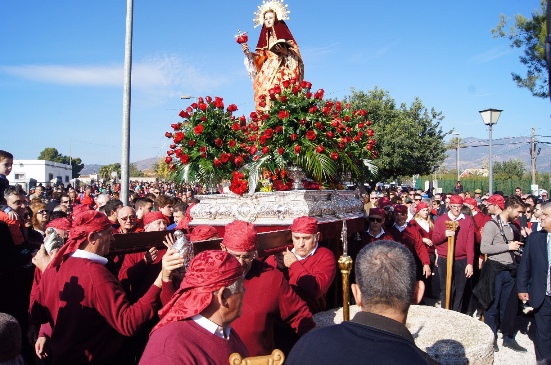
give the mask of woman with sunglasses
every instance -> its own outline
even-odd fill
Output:
[[[41,203],[36,203],[31,205],[31,209],[33,214],[32,219],[32,223],[34,230],[40,233],[44,238],[45,236],[46,225],[49,220],[49,213],[47,209],[45,204]]]
[[[22,229],[25,240],[27,242],[33,247],[31,248],[38,249],[43,242],[44,238],[42,234],[36,231],[33,227],[33,212],[30,207],[27,206],[25,209],[25,213],[23,216],[23,227]]]

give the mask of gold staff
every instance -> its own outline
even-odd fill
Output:
[[[347,228],[346,221],[347,220],[343,219],[343,225],[341,233],[341,239],[343,243],[343,255],[339,258],[338,262],[339,268],[341,271],[342,279],[343,301],[343,321],[350,321],[350,290],[349,277],[351,270],[353,266],[353,261],[351,257],[347,253],[348,246],[347,237]]]
[[[447,265],[446,280],[446,297],[445,308],[450,310],[451,294],[452,283],[453,271],[454,257],[455,247],[455,235],[451,236],[448,236]],[[446,221],[446,230],[456,231],[458,227],[458,223],[455,221]]]

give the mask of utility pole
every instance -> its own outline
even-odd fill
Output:
[[[536,175],[535,173],[536,167],[535,160],[536,162],[535,143],[535,128],[532,128],[531,148],[530,151],[531,159],[532,179],[532,185],[536,185]]]

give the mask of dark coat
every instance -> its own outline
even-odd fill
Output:
[[[517,285],[518,293],[529,293],[529,299],[530,305],[534,308],[539,308],[543,302],[546,294],[547,278],[547,274],[549,267],[547,245],[547,231],[538,231],[530,234],[524,248],[522,258],[518,269],[517,280]]]

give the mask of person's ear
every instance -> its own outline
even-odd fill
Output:
[[[423,281],[420,280],[416,282],[416,283],[414,291],[413,301],[416,305],[420,303],[424,295],[425,287],[425,285]]]
[[[357,284],[353,283],[352,285],[351,283],[351,290],[354,298],[358,307],[362,308],[362,303],[361,292],[359,287]]]
[[[225,287],[223,287],[219,289],[217,293],[217,296],[220,306],[227,307],[228,307],[228,299],[231,295],[231,293],[229,289]]]
[[[319,242],[321,235],[320,231],[319,233],[318,231],[315,235],[315,238],[316,242]]]

